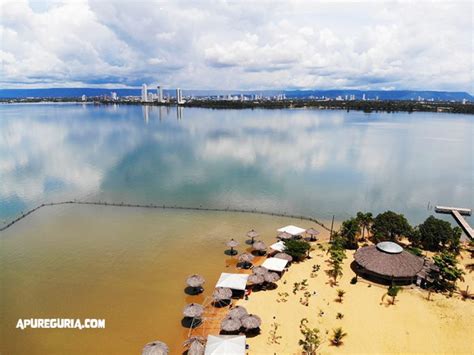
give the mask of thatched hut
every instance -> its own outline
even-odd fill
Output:
[[[310,236],[310,241],[318,240],[317,239],[317,235],[318,235],[321,233],[315,229],[311,227],[312,228],[307,229],[305,233]]]
[[[216,302],[222,301],[229,300],[232,298],[232,290],[229,288],[221,287],[219,287],[215,289],[212,295],[213,300]]]
[[[418,273],[423,268],[424,260],[406,251],[400,246],[393,242],[382,242],[375,245],[368,246],[358,249],[354,255],[354,258],[357,265],[357,273],[362,276],[377,282],[388,284],[394,283],[401,284],[409,284],[415,281]]]
[[[265,281],[265,282],[269,283],[273,283],[277,282],[280,278],[280,277],[281,276],[274,272],[268,272],[264,274],[263,277]]]
[[[229,253],[230,255],[234,255],[238,252],[233,249],[239,245],[239,243],[232,238],[228,243],[227,241],[227,246],[230,248]]]
[[[239,257],[238,259],[240,264],[241,264],[245,267],[251,266],[251,264],[254,258],[255,258],[252,254],[248,253],[242,253]]]
[[[235,318],[229,317],[227,317],[223,319],[221,323],[221,330],[227,332],[235,332],[239,330],[242,326],[242,324],[240,320]]]
[[[249,237],[252,245],[254,243],[254,239],[258,237],[260,235],[253,229],[251,230],[247,233],[247,237]]]
[[[251,274],[253,275],[249,275],[247,282],[252,285],[259,285],[263,283],[264,283],[265,280],[263,274]]]
[[[292,235],[286,232],[280,232],[279,234],[278,232],[277,238],[281,240],[285,240],[292,239],[293,237]]]
[[[293,257],[288,254],[281,252],[276,254],[275,253],[274,257],[277,258],[281,259],[286,260],[289,262],[293,261]]]
[[[233,308],[228,312],[227,317],[238,319],[240,319],[248,314],[247,310],[243,307],[241,306],[237,306]]]
[[[242,326],[247,330],[253,330],[258,329],[261,325],[261,319],[257,315],[249,314],[241,319]]]
[[[167,355],[169,354],[169,350],[168,346],[164,343],[160,341],[154,341],[145,345],[145,346],[142,351],[142,355]]]
[[[252,246],[255,251],[259,254],[262,255],[266,253],[267,248],[266,244],[262,241],[256,241]]]
[[[257,266],[252,269],[253,274],[260,275],[262,275],[268,272],[269,271],[265,268],[261,266]]]
[[[185,308],[183,310],[183,314],[185,317],[194,318],[200,318],[204,311],[204,307],[200,304],[192,303],[185,306]]]
[[[193,336],[189,338],[183,343],[184,347],[188,349],[187,354],[188,355],[204,355],[205,352],[205,348],[206,340],[204,337],[200,336]]]

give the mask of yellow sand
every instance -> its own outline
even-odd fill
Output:
[[[326,253],[316,249],[312,254],[312,259],[292,266],[279,283],[276,290],[253,293],[248,301],[239,301],[249,312],[257,314],[262,318],[261,335],[248,339],[251,354],[289,354],[302,353],[297,341],[302,338],[299,329],[300,320],[307,317],[309,326],[319,328],[322,341],[318,353],[356,353],[360,354],[375,353],[419,353],[474,354],[474,342],[472,338],[472,327],[474,323],[474,301],[461,301],[459,294],[447,299],[444,295],[431,294],[431,302],[427,300],[427,292],[415,287],[404,288],[399,294],[395,305],[387,305],[387,296],[382,303],[382,298],[386,292],[386,287],[368,283],[360,278],[357,284],[351,286],[350,281],[354,274],[349,265],[353,260],[353,252],[348,252],[344,265],[344,274],[338,286],[330,287],[329,278],[325,272],[328,268]],[[294,283],[308,278],[310,292],[316,291],[318,295],[309,297],[309,306],[302,305],[299,301],[305,291],[298,291],[296,296],[292,292]],[[342,327],[347,334],[340,347],[332,347],[329,340],[335,327]],[[269,334],[273,322],[280,324],[276,335],[281,336],[277,345],[271,341]],[[470,290],[474,291],[474,274],[466,272],[463,288],[469,283]],[[338,287],[346,291],[342,304],[336,301]],[[310,277],[313,264],[320,264],[321,268],[315,278]],[[281,298],[278,293],[288,292],[287,302],[277,302]],[[468,264],[469,259],[466,253],[461,263]],[[344,316],[342,320],[337,320],[336,315],[340,311]],[[324,316],[319,316],[320,311],[324,312]]]

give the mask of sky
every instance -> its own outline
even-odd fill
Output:
[[[474,92],[474,58],[473,3],[469,1],[388,1],[366,2],[338,1],[201,1],[47,0],[0,0],[0,88],[75,87],[138,87],[143,83],[188,89],[363,89],[418,89]]]

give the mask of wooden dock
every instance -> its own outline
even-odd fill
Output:
[[[462,216],[471,216],[473,210],[466,208],[447,207],[443,206],[436,206],[434,210],[438,213],[447,213],[451,214],[470,240],[474,240],[474,231],[472,228]]]

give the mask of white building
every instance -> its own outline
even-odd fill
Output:
[[[362,100],[365,101],[366,101],[366,96],[365,92],[362,96]]]
[[[116,101],[118,97],[116,92],[111,92],[111,99],[114,101]]]
[[[146,102],[148,101],[148,97],[147,86],[148,85],[144,84],[142,86],[141,96],[141,100],[142,102]]]
[[[176,91],[176,100],[177,104],[183,104],[184,102],[182,94],[182,90],[179,88],[177,88]]]
[[[163,90],[161,86],[157,86],[157,93],[158,101],[159,103],[163,103],[164,102],[163,99]]]
[[[81,99],[84,103],[87,99],[86,95],[83,94],[81,98]]]

